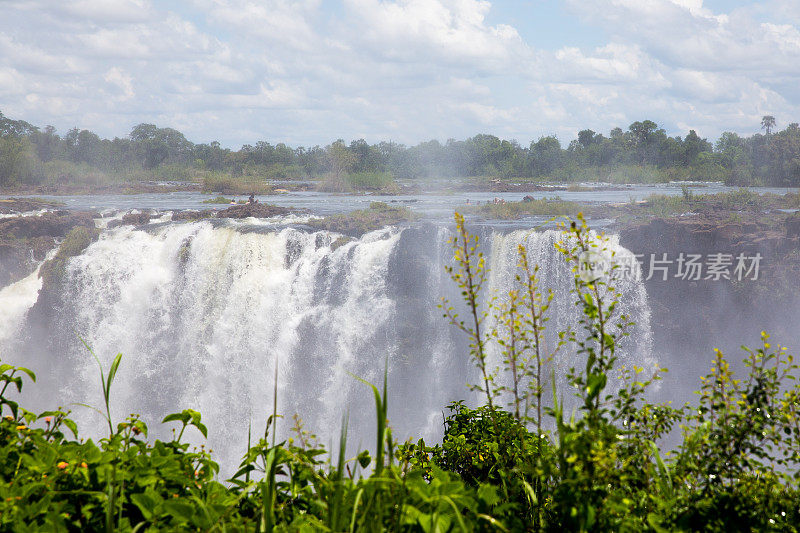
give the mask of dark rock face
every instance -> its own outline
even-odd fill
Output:
[[[779,226],[771,226],[755,222],[725,222],[703,217],[698,219],[679,220],[673,219],[653,219],[644,223],[628,226],[620,229],[621,243],[636,253],[667,252],[671,251],[701,253],[705,251],[725,252],[733,251],[766,255],[780,255],[798,247],[799,242],[792,239],[800,235],[800,218],[795,222],[785,221],[785,229]]]
[[[32,271],[36,263],[44,259],[48,251],[56,246],[55,240],[51,237],[38,237],[21,241],[14,239],[8,240],[0,237],[0,288],[20,280]]]
[[[706,279],[706,270],[698,281],[676,277],[677,266],[672,263],[667,280],[660,271],[645,283],[652,312],[652,331],[659,361],[670,369],[671,379],[685,379],[697,386],[698,376],[707,373],[715,347],[723,350],[735,366],[741,359],[740,345],[757,347],[760,332],[765,329],[776,341],[800,350],[800,336],[796,327],[796,317],[800,309],[800,289],[796,281],[800,275],[800,219],[791,217],[783,221],[778,219],[771,225],[761,222],[728,222],[707,217],[699,217],[691,219],[654,219],[620,229],[620,243],[634,253],[643,255],[643,275],[647,278],[651,253],[659,261],[667,253],[667,259],[675,261],[680,254],[701,254],[704,261],[711,254],[731,254],[735,258],[740,252],[749,257],[761,254],[758,279]]]
[[[94,228],[93,213],[58,211],[37,216],[31,216],[0,219],[0,286],[5,286],[21,279],[33,271],[36,263],[44,259],[48,251],[56,247],[57,241],[64,238],[74,228],[79,226]]]

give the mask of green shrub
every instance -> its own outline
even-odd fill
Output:
[[[234,177],[228,174],[206,171],[202,178],[202,188],[204,192],[209,192],[226,194],[243,195],[256,194],[263,195],[272,193],[272,186],[263,180],[240,177]]]
[[[497,203],[488,203],[480,206],[468,207],[465,210],[472,213],[478,213],[491,218],[500,219],[517,219],[529,216],[575,216],[581,209],[581,204],[574,202],[561,200],[560,198],[556,197],[548,199],[536,199],[528,201]]]
[[[61,243],[56,254],[53,258],[42,265],[39,272],[39,276],[43,281],[43,286],[48,287],[57,285],[63,277],[68,259],[79,255],[93,242],[98,238],[100,231],[94,227],[76,226],[69,232]]]
[[[413,220],[417,217],[410,209],[400,206],[396,207],[382,202],[371,202],[369,209],[357,210],[344,214],[331,215],[321,219],[310,220],[308,224],[313,227],[350,235],[359,235],[391,225],[395,225]]]
[[[346,175],[346,180],[350,186],[355,190],[377,191],[386,192],[397,192],[399,189],[393,179],[391,173],[387,172],[360,172]]]
[[[234,202],[234,200],[233,199],[229,199],[223,196],[217,196],[217,197],[204,200],[203,201],[202,203],[207,204],[230,204]]]
[[[326,175],[322,181],[318,183],[317,188],[319,191],[340,193],[351,192],[376,192],[386,194],[396,194],[401,190],[392,177],[391,173],[385,172],[362,172],[360,173],[346,173],[340,174],[330,173]]]

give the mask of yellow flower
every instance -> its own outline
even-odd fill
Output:
[[[17,431],[22,431],[27,429],[28,428],[24,425],[18,425],[16,428]]]
[[[62,470],[66,469],[69,465],[70,464],[64,461],[60,461],[56,466],[58,466],[56,467]]]
[[[86,462],[81,462],[80,466],[82,467],[80,468],[88,468],[88,466]]]

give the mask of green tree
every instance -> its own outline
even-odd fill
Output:
[[[538,176],[548,176],[557,168],[561,166],[563,154],[559,140],[553,136],[546,136],[540,138],[537,142],[531,143],[529,151],[530,166],[532,174]]]
[[[34,168],[36,161],[35,153],[31,144],[26,137],[21,137],[13,135],[0,135],[0,186],[5,187],[11,186],[32,181]]]
[[[703,152],[710,152],[712,149],[712,145],[705,139],[701,139],[697,134],[695,130],[691,130],[683,141],[683,152],[682,163],[686,165],[692,165],[695,161],[698,155]]]
[[[343,175],[352,171],[357,162],[357,156],[345,145],[343,140],[339,139],[326,148],[327,161],[329,170],[337,179],[341,179]]]
[[[590,129],[581,130],[578,134],[578,142],[583,148],[587,148],[595,141],[595,137],[596,133]]]
[[[774,128],[776,124],[775,117],[770,115],[766,115],[762,117],[761,128],[765,130],[768,137],[771,132],[772,128]]]
[[[633,149],[637,153],[640,165],[647,163],[652,150],[650,149],[658,132],[663,134],[663,130],[658,130],[658,126],[655,122],[648,120],[643,121],[636,121],[629,126],[629,131]]]

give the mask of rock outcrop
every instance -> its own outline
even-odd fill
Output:
[[[63,204],[56,203],[34,198],[7,198],[5,199],[0,199],[0,214],[23,213],[27,213],[47,209],[55,210],[60,208]]]
[[[719,220],[703,217],[683,218],[657,218],[622,227],[620,231],[621,243],[636,253],[664,253],[677,252],[692,253],[737,251],[747,253],[760,253],[765,256],[782,255],[800,246],[800,218],[788,218],[782,222],[779,218],[772,225],[761,222],[738,222]]]
[[[258,218],[268,218],[276,216],[284,215],[295,212],[299,212],[299,210],[275,205],[254,203],[252,204],[248,203],[246,204],[238,204],[216,212],[216,218],[232,218],[239,219],[251,217]]]
[[[250,217],[259,218],[267,218],[294,213],[300,213],[304,210],[267,204],[251,203],[233,205],[225,209],[217,210],[210,209],[197,211],[191,210],[177,211],[173,213],[173,221],[195,221],[213,218],[222,218],[241,219]]]
[[[110,228],[126,225],[132,225],[136,226],[148,224],[151,218],[151,214],[146,212],[142,212],[138,213],[127,213],[119,220],[110,221],[107,227]]]
[[[24,216],[0,219],[0,287],[10,284],[26,276],[34,269],[36,264],[44,259],[48,251],[56,247],[58,242],[66,237],[73,228],[78,227],[94,228],[93,213],[84,212],[55,211],[36,216]]]
[[[636,254],[641,254],[643,276],[648,278],[651,256],[656,264],[665,257],[671,262],[666,280],[662,271],[655,271],[645,283],[652,312],[652,328],[655,346],[662,351],[655,356],[681,378],[691,379],[695,384],[698,375],[705,374],[715,348],[720,348],[729,355],[734,364],[740,359],[739,348],[742,344],[753,346],[759,341],[759,334],[763,329],[773,334],[777,341],[800,348],[800,339],[796,327],[796,314],[800,309],[800,286],[796,283],[800,275],[800,217],[776,215],[743,222],[701,215],[693,217],[656,218],[619,228],[620,243]],[[681,254],[700,254],[705,268],[712,254],[730,254],[733,260],[730,266],[730,279],[715,279],[704,269],[699,279],[679,277],[677,260]],[[752,273],[740,280],[733,274],[738,254],[753,257],[760,253],[757,280]]]

